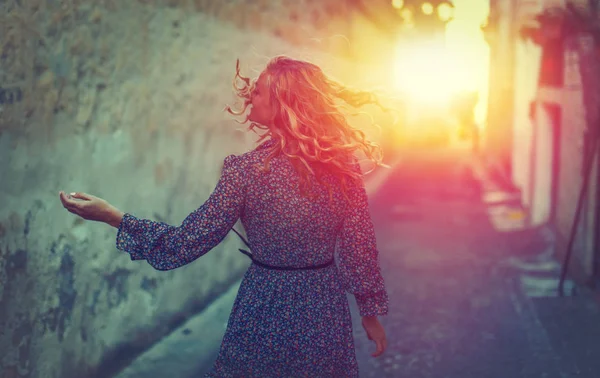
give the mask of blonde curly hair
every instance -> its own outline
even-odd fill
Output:
[[[355,108],[368,104],[374,104],[387,111],[372,92],[353,90],[327,77],[320,67],[312,63],[283,56],[278,56],[271,59],[263,72],[267,77],[271,101],[275,112],[274,125],[270,127],[253,122],[248,126],[248,130],[262,129],[267,131],[257,140],[260,142],[269,136],[277,142],[271,147],[263,169],[268,172],[271,159],[280,152],[289,157],[300,177],[300,188],[303,195],[312,196],[309,192],[310,176],[314,176],[320,182],[323,174],[328,172],[340,178],[344,197],[348,200],[347,191],[347,181],[362,178],[361,172],[357,167],[357,161],[353,156],[359,150],[377,166],[385,166],[381,147],[367,139],[363,131],[350,125],[342,111],[344,107],[338,100],[342,100]],[[240,74],[239,59],[236,64],[236,74],[233,81],[234,91],[243,101],[242,109],[234,110],[229,106],[225,108],[230,114],[238,116],[244,114],[251,103],[252,94],[255,88],[257,79],[252,80]],[[249,121],[247,114],[245,119],[239,123],[244,124]],[[332,189],[328,186],[331,199]]]

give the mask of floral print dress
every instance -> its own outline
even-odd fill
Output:
[[[350,202],[345,201],[337,177],[325,175],[320,183],[314,179],[313,190],[318,195],[310,200],[299,193],[299,177],[288,158],[281,154],[272,159],[269,172],[260,171],[268,152],[264,150],[274,142],[270,140],[240,156],[231,155],[226,158],[220,179],[214,191],[203,205],[186,217],[180,227],[138,218],[126,212],[118,229],[116,244],[118,249],[128,252],[132,260],[145,260],[157,270],[169,270],[188,264],[202,256],[220,243],[239,219],[244,226],[254,259],[270,266],[299,268],[323,264],[332,259],[337,249],[337,263],[320,269],[304,270],[274,270],[252,263],[245,273],[231,312],[218,356],[208,377],[358,377],[358,372],[347,292],[355,296],[360,315],[386,315],[388,311],[388,298],[379,264],[375,236],[364,185],[349,185],[347,192]],[[334,188],[331,199],[324,181]]]

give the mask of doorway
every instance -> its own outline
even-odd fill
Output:
[[[554,223],[557,209],[560,168],[560,145],[561,123],[561,107],[557,104],[544,102],[538,106],[536,117],[534,124],[532,161],[533,169],[532,202],[530,220],[532,227],[548,223]]]

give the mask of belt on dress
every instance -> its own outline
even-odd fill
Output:
[[[239,251],[246,255],[251,259],[253,263],[267,269],[276,270],[312,270],[325,268],[331,266],[334,262],[334,258],[322,264],[315,265],[303,267],[279,266],[274,266],[263,263],[259,261],[254,258],[253,254],[248,251],[243,249],[239,249]],[[242,240],[248,247],[250,250],[250,246],[246,239],[241,235],[234,229],[232,229]]]

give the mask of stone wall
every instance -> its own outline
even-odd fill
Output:
[[[237,57],[248,75],[256,75],[272,55],[285,54],[314,61],[343,81],[363,84],[369,80],[356,74],[356,66],[348,61],[348,51],[335,35],[344,31],[347,8],[336,1],[157,1],[75,0],[0,2],[0,87],[5,89],[0,106],[0,315],[0,376],[54,378],[110,376],[137,354],[224,292],[243,272],[250,261],[237,252],[235,235],[193,264],[168,272],[156,271],[144,262],[134,262],[114,247],[116,230],[106,225],[82,221],[64,210],[58,199],[58,190],[87,192],[107,199],[119,208],[138,216],[177,225],[206,199],[216,183],[224,156],[242,152],[251,147],[255,137],[244,131],[221,109],[234,101],[231,85]]]

